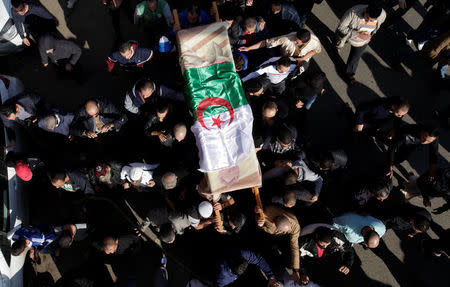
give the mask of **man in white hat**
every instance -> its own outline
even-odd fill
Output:
[[[131,163],[123,167],[121,173],[121,179],[128,181],[123,184],[124,189],[128,189],[132,186],[139,191],[146,188],[155,186],[155,182],[153,179],[153,170],[157,168],[159,164],[150,165],[150,164],[141,163],[135,162],[137,163]]]

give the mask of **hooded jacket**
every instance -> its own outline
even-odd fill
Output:
[[[131,44],[131,48],[133,49],[134,53],[130,59],[127,59],[121,55],[122,54],[118,51],[113,52],[107,59],[107,67],[109,72],[112,71],[116,63],[118,63],[123,66],[133,67],[135,66],[139,67],[143,67],[146,62],[151,60],[153,56],[153,52],[151,49],[143,48],[139,47],[137,41],[129,41]]]
[[[44,35],[39,41],[39,50],[43,65],[48,64],[49,60],[56,64],[59,60],[64,59],[68,59],[72,66],[76,64],[79,59],[81,55],[81,49],[74,43],[70,41],[64,40],[57,40],[50,35]],[[47,54],[46,51],[52,49],[54,49],[52,53]]]

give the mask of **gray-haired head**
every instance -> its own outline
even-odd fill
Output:
[[[43,119],[43,123],[46,128],[50,130],[52,130],[56,127],[57,123],[57,119],[55,115],[49,115],[44,118]]]
[[[162,177],[162,184],[164,189],[167,190],[173,189],[176,187],[177,183],[177,177],[175,173],[171,172],[166,172]]]

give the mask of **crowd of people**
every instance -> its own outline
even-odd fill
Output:
[[[449,199],[450,167],[439,160],[439,126],[428,123],[408,124],[402,119],[411,110],[408,97],[388,97],[360,104],[355,111],[346,104],[341,109],[351,126],[346,131],[356,139],[353,145],[363,149],[376,142],[385,147],[385,166],[374,171],[365,178],[355,178],[348,166],[351,159],[347,147],[337,142],[332,149],[313,145],[304,134],[305,126],[315,125],[306,117],[315,102],[326,95],[327,75],[310,65],[311,59],[323,49],[321,42],[306,26],[314,4],[322,1],[286,1],[274,0],[218,1],[217,11],[210,3],[184,2],[179,7],[167,0],[145,0],[131,7],[133,24],[141,26],[152,44],[147,47],[126,38],[118,11],[130,3],[126,1],[102,0],[110,11],[117,44],[114,51],[105,59],[105,70],[119,77],[125,73],[132,75],[134,82],[123,96],[120,105],[103,95],[85,100],[77,111],[70,112],[54,106],[44,96],[28,90],[3,102],[0,113],[10,144],[5,150],[5,160],[28,189],[47,189],[60,200],[65,197],[62,217],[46,222],[18,225],[8,233],[12,256],[26,256],[25,265],[32,267],[29,286],[136,286],[140,261],[147,244],[162,246],[157,270],[147,270],[146,286],[169,286],[167,264],[175,264],[174,270],[182,269],[182,257],[190,257],[192,274],[201,274],[190,282],[199,286],[366,286],[353,248],[358,244],[376,253],[384,246],[383,237],[387,229],[393,229],[402,241],[418,240],[420,247],[415,251],[425,256],[438,258],[449,251],[449,230],[440,230],[438,239],[432,239],[425,234],[435,224],[427,209],[410,203],[408,199],[420,195],[425,208],[431,206],[430,197]],[[190,129],[193,119],[180,84],[183,80],[176,60],[155,62],[159,58],[177,58],[176,35],[178,30],[212,23],[216,17],[228,24],[228,34],[235,66],[253,113],[253,138],[262,173],[261,206],[256,205],[250,191],[242,190],[211,196],[198,191],[203,175],[198,169],[199,156],[195,138]],[[13,21],[25,45],[38,50],[44,68],[54,64],[59,72],[81,84],[87,79],[79,62],[83,50],[73,42],[61,38],[56,31],[57,21],[38,1],[11,0]],[[334,43],[337,53],[346,45],[351,45],[350,54],[342,73],[348,85],[357,85],[356,74],[361,57],[374,35],[396,29],[396,23],[418,0],[374,1],[349,7],[339,22]],[[438,64],[437,78],[446,83],[450,52],[449,16],[450,7],[447,1],[427,1],[428,12],[418,30],[407,31],[406,40],[417,45],[425,67],[431,72],[433,65]],[[429,169],[419,177],[406,179],[395,169],[418,149],[425,146],[429,149]],[[99,202],[103,202],[125,218],[125,227],[115,228],[114,222],[104,226],[98,217],[109,216],[108,212],[100,211]],[[131,194],[137,194],[142,207],[136,207],[141,219],[137,219],[122,201]],[[191,247],[201,248],[211,245],[208,262],[198,260]],[[438,215],[449,209],[448,203],[433,210]],[[81,256],[81,263],[66,264],[72,257]],[[399,5],[393,14],[386,13],[385,7]],[[35,212],[46,214],[45,209],[33,205]],[[77,9],[76,1],[68,1],[68,8]],[[173,77],[160,79],[168,68]],[[172,8],[180,8],[176,18],[172,13]],[[257,272],[249,266],[256,265],[262,272]],[[27,149],[18,149],[27,142]]]

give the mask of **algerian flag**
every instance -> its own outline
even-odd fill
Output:
[[[234,70],[233,59],[228,39],[226,23],[216,23],[206,26],[196,27],[192,29],[179,31],[177,35],[180,48],[180,60],[186,85],[186,97],[195,120],[192,130],[195,136],[200,155],[200,170],[204,172],[216,171],[238,165],[247,158],[254,149],[252,134],[253,117],[251,109],[245,97],[239,76]]]

